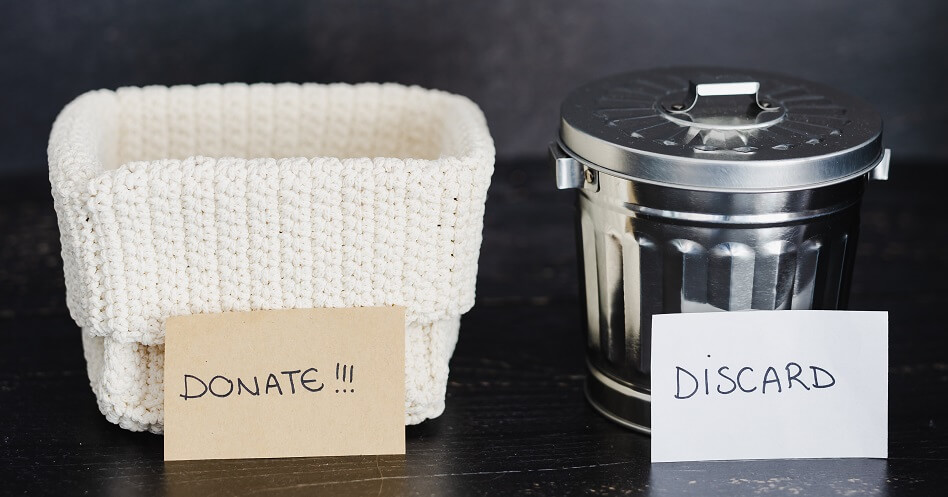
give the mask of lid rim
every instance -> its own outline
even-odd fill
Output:
[[[878,166],[884,155],[884,149],[880,149],[880,153],[863,167],[843,176],[814,183],[774,186],[710,186],[697,184],[679,183],[637,176],[612,169],[601,165],[586,158],[569,148],[560,135],[556,142],[566,154],[586,166],[599,172],[630,181],[646,183],[658,186],[686,190],[729,193],[768,193],[787,192],[821,188],[858,179],[871,173],[874,168]],[[694,160],[701,162],[700,158]]]
[[[707,68],[672,68],[621,74],[598,80],[578,88],[568,95],[561,107],[559,141],[565,151],[591,167],[620,177],[687,189],[733,191],[783,191],[818,187],[859,176],[874,167],[883,155],[881,117],[863,101],[819,84],[784,76],[754,71]],[[650,114],[655,107],[642,94],[678,91],[681,81],[723,72],[738,73],[765,82],[768,89],[767,98],[787,107],[792,114],[791,122],[775,121],[773,128],[754,126],[754,130],[731,126],[711,127],[709,137],[706,125],[690,127],[668,119],[660,113]],[[728,143],[722,148],[718,142]]]

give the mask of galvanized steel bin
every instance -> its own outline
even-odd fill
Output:
[[[578,191],[581,280],[586,312],[588,364],[587,396],[594,407],[617,423],[648,432],[650,424],[649,388],[651,319],[654,314],[762,309],[838,309],[846,306],[858,232],[861,197],[869,179],[887,179],[890,152],[882,147],[882,118],[864,102],[821,85],[785,76],[752,71],[711,68],[674,68],[624,74],[596,81],[572,91],[562,104],[559,139],[551,146],[558,188]]]

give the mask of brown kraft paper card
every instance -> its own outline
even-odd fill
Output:
[[[371,308],[302,309],[211,314],[171,317],[166,322],[164,386],[164,460],[226,459],[389,454],[405,454],[404,421],[404,370],[405,314],[404,307],[375,307]]]

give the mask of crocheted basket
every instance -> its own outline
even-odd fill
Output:
[[[494,164],[493,144],[480,109],[466,98],[437,91],[397,85],[232,84],[224,85],[131,88],[88,92],[67,105],[53,125],[49,146],[50,181],[60,227],[68,309],[81,329],[91,385],[103,415],[125,429],[163,431],[163,323],[167,316],[266,309],[402,305],[406,307],[406,424],[412,424],[442,414],[449,360],[456,343],[460,318],[473,304],[485,198]]]

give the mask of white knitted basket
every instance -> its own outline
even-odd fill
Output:
[[[131,430],[163,431],[163,321],[171,315],[267,309],[401,305],[406,307],[406,423],[413,424],[442,413],[449,361],[456,342],[460,318],[473,304],[485,198],[493,168],[494,148],[481,110],[467,98],[398,84],[220,85],[132,88],[88,92],[67,105],[53,125],[49,146],[50,181],[60,227],[68,308],[82,331],[89,376],[101,410],[109,420]]]

